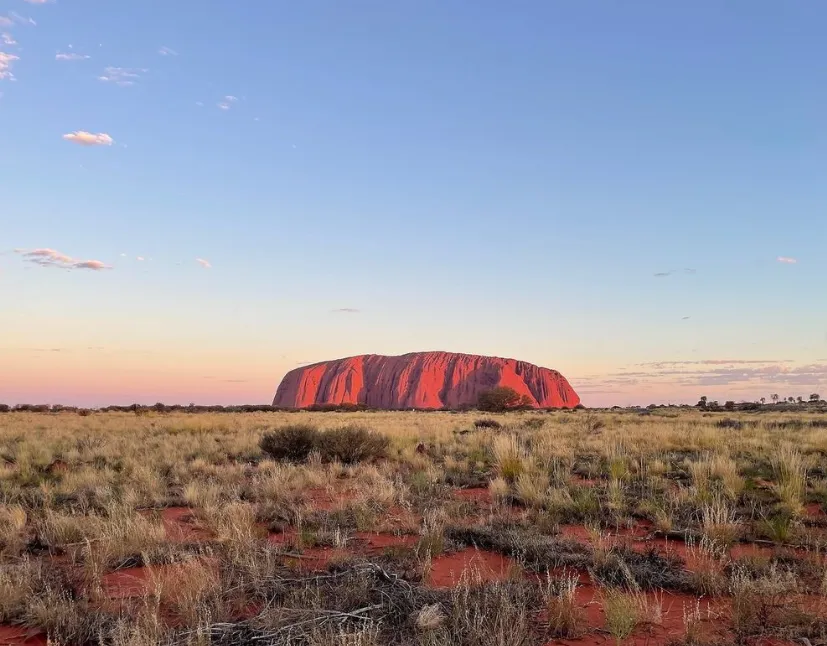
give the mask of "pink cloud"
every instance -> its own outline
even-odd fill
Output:
[[[48,248],[39,248],[33,250],[15,249],[15,252],[22,255],[27,261],[42,267],[47,267],[69,269],[83,269],[97,271],[112,268],[99,260],[78,260],[56,250]]]

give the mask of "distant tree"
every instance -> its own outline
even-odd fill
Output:
[[[489,412],[502,412],[526,407],[531,405],[530,399],[526,396],[522,396],[510,387],[500,386],[484,392],[480,393],[478,400],[478,406],[479,410]]]
[[[763,406],[765,404],[766,400],[765,396],[760,398],[760,402]]]
[[[735,402],[731,400],[725,402],[724,408],[729,411],[731,411],[735,409]]]
[[[720,406],[719,401],[715,400],[713,401],[708,403],[707,406],[709,409],[715,411],[720,410]]]
[[[791,396],[790,395],[787,399],[787,400],[789,403],[793,403],[795,402],[795,398]]]
[[[812,402],[817,402],[821,400],[821,398],[820,394],[816,393],[812,393],[809,397],[809,401]]]
[[[5,404],[0,404],[0,413],[6,413],[10,412],[11,408],[9,405]]]
[[[697,407],[702,408],[706,408],[708,399],[707,396],[701,396],[697,405]]]
[[[777,394],[773,394],[772,393],[771,398],[773,401],[776,405],[779,399],[779,395]]]
[[[801,404],[804,401],[802,396],[798,396],[796,399],[797,403]]]
[[[153,409],[157,412],[163,412],[166,410],[166,406],[163,403],[159,402],[153,406]]]

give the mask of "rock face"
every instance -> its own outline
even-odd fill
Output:
[[[315,405],[361,404],[378,409],[417,409],[457,408],[476,405],[480,393],[497,386],[507,386],[527,396],[534,407],[575,407],[581,400],[568,382],[559,372],[512,359],[444,352],[419,352],[397,356],[365,355],[324,362],[297,368],[287,373],[277,389],[273,405],[286,408],[305,408]]]

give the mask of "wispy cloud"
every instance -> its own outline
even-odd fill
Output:
[[[345,307],[347,308],[340,308],[331,310],[332,313],[342,313],[351,314],[360,313],[361,309]]]
[[[122,87],[126,87],[134,85],[141,75],[149,71],[143,68],[126,68],[109,66],[104,69],[103,75],[98,76],[98,80],[115,84]]]
[[[779,256],[776,258],[777,262],[787,264],[797,264],[797,259],[791,257]]]
[[[753,360],[733,359],[706,359],[704,360],[665,361],[641,363],[635,365],[661,368],[671,366],[702,365],[749,365],[791,363],[795,362],[790,359]]]
[[[136,259],[137,261],[142,262],[146,259],[145,258],[141,256],[137,256]]]
[[[5,32],[0,35],[0,40],[2,40],[3,45],[8,46],[14,46],[18,44],[14,37],[9,33]]]
[[[101,261],[95,260],[88,260],[86,261],[81,261],[74,264],[72,268],[84,269],[99,270],[112,268]]]
[[[74,132],[63,135],[63,139],[84,146],[111,146],[114,142],[111,136],[105,133],[98,133],[96,134],[84,131],[76,131]]]
[[[217,104],[220,109],[225,111],[230,110],[233,104],[237,103],[239,100],[238,98],[232,95],[226,95],[223,100],[223,101]]]
[[[200,258],[196,258],[196,262],[204,268],[206,269],[210,269],[212,267],[211,263],[207,260]]]
[[[0,51],[0,80],[15,80],[15,77],[12,71],[12,68],[15,62],[19,60],[18,56],[5,52]]]
[[[25,0],[27,3],[32,4],[38,5],[42,4],[46,4],[51,2],[51,0]]]
[[[30,17],[23,16],[16,12],[12,11],[8,15],[9,19],[12,21],[11,24],[20,24],[33,26],[37,25],[36,21]]]
[[[658,272],[653,274],[654,277],[659,278],[667,277],[680,272],[681,270],[674,269],[666,271]],[[685,268],[681,271],[686,274],[695,274],[696,270],[692,268]]]
[[[59,61],[74,61],[87,60],[91,58],[89,55],[84,55],[73,52],[65,53],[61,52],[56,54],[55,59]]]
[[[162,56],[177,56],[179,53],[171,48],[165,46],[161,46],[157,52]]]
[[[47,267],[67,269],[82,269],[98,271],[112,268],[99,260],[80,260],[50,248],[39,248],[34,250],[16,249],[15,252],[23,256],[26,261],[43,267]]]

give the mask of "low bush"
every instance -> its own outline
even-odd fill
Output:
[[[284,460],[294,462],[300,462],[306,460],[309,455],[318,445],[320,434],[316,427],[308,424],[296,424],[285,426],[264,434],[260,441],[261,450],[276,460]]]
[[[496,420],[489,418],[481,418],[474,421],[475,428],[489,428],[498,429],[503,426]]]
[[[361,426],[353,425],[326,431],[318,436],[316,447],[324,461],[330,461],[337,460],[345,464],[351,464],[364,461],[378,459],[386,456],[389,445],[389,439]]]
[[[741,421],[735,419],[727,418],[716,421],[716,427],[721,428],[726,428],[738,430],[742,429],[743,425]]]
[[[386,456],[389,443],[389,439],[364,427],[354,425],[320,432],[315,426],[307,424],[296,424],[285,426],[264,434],[259,443],[261,450],[276,460],[299,462],[307,460],[311,453],[316,452],[327,462],[336,461],[348,464],[377,459]]]

